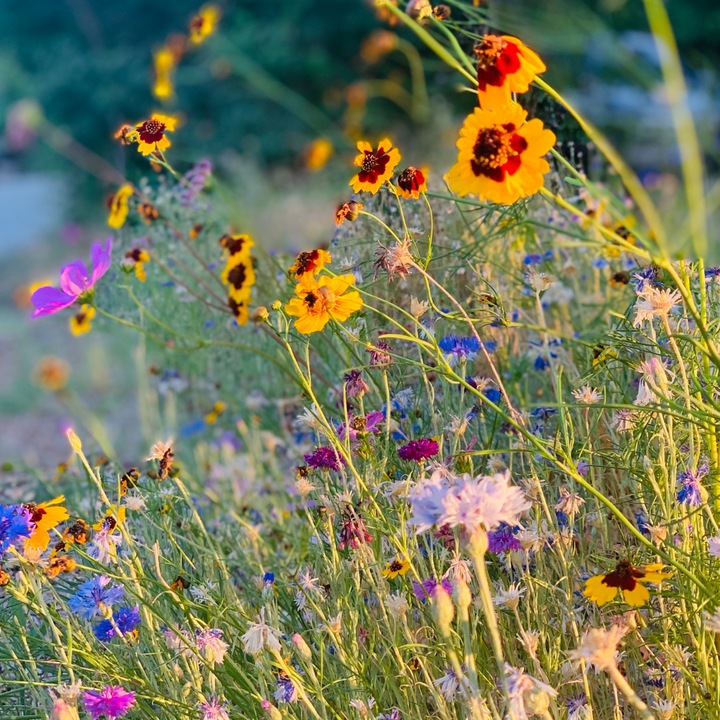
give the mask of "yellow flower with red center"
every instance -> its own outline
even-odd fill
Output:
[[[212,34],[218,21],[222,15],[219,7],[213,4],[207,4],[202,7],[197,16],[193,17],[190,23],[190,40],[197,45],[201,44],[208,36]]]
[[[348,288],[353,284],[355,279],[352,273],[334,278],[327,276],[321,276],[317,282],[311,276],[306,275],[301,282],[296,285],[295,292],[297,297],[290,300],[285,307],[286,314],[298,318],[294,324],[296,329],[303,334],[308,334],[321,331],[331,319],[341,322],[346,321],[350,315],[359,310],[363,305],[363,301],[357,291],[347,292]]]
[[[379,144],[375,151],[370,144],[362,141],[357,143],[357,148],[360,154],[355,159],[354,163],[362,169],[358,173],[350,182],[355,192],[367,191],[375,194],[383,184],[392,177],[394,169],[402,158],[397,148],[393,148],[390,140],[384,139]]]
[[[545,71],[546,67],[537,54],[525,46],[519,39],[509,36],[484,35],[483,39],[474,49],[477,59],[478,96],[481,107],[497,109],[511,102],[511,93],[525,93],[537,75]]]
[[[91,330],[91,322],[96,313],[95,308],[87,304],[82,304],[80,310],[81,311],[69,319],[70,329],[73,335],[79,335],[87,333]]]
[[[135,249],[128,251],[121,262],[121,266],[130,270],[134,269],[136,276],[140,282],[145,282],[146,278],[146,274],[144,264],[150,261],[150,256],[146,251],[140,248],[135,248]]]
[[[229,297],[239,303],[247,303],[250,299],[252,287],[255,283],[256,279],[252,259],[248,253],[236,253],[229,256],[225,268],[221,274],[221,278],[225,284],[229,285]]]
[[[402,197],[407,199],[411,198],[418,199],[420,194],[427,192],[426,176],[424,172],[417,168],[411,166],[407,168],[399,175],[397,183],[398,191]]]
[[[618,592],[622,592],[623,598],[627,604],[638,607],[644,605],[650,597],[649,591],[643,583],[659,583],[668,578],[672,577],[673,573],[664,571],[663,564],[657,563],[639,567],[635,567],[628,561],[620,561],[613,572],[592,577],[585,582],[584,596],[601,606],[613,600]]]
[[[304,251],[299,253],[293,265],[288,269],[289,273],[295,277],[295,279],[301,282],[305,276],[312,278],[327,264],[331,263],[331,257],[329,253],[322,249],[318,249],[310,251]]]
[[[30,503],[24,506],[29,510],[32,522],[36,525],[30,537],[26,542],[26,548],[34,549],[42,551],[46,550],[50,541],[49,531],[53,529],[60,523],[68,519],[69,515],[65,507],[61,506],[65,499],[62,495],[47,502],[39,504]]]
[[[135,128],[137,133],[138,151],[144,155],[148,155],[155,152],[162,152],[171,146],[170,140],[166,136],[165,132],[173,132],[177,121],[176,118],[159,114],[153,114],[150,120],[146,120]],[[127,133],[125,137],[129,137]]]
[[[393,579],[399,575],[401,576],[406,574],[410,568],[410,563],[408,559],[404,557],[398,556],[393,560],[386,563],[386,567],[381,573],[384,578],[389,579]]]
[[[539,118],[525,122],[528,113],[518,105],[512,104],[493,111],[477,108],[466,119],[457,144],[459,151],[457,163],[452,167],[447,176],[449,187],[459,195],[477,194],[480,199],[510,205],[519,199],[536,193],[543,187],[543,176],[551,169],[543,157],[553,146],[556,139],[554,133],[544,128]]]
[[[118,229],[124,225],[129,211],[128,202],[129,197],[133,194],[133,188],[129,185],[123,185],[110,199],[110,212],[107,223],[110,227]]]

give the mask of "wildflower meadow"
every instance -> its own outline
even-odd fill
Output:
[[[717,223],[718,180],[694,125],[681,61],[663,1],[638,0],[656,45],[679,160],[677,201],[670,204],[544,76],[550,68],[522,37],[507,35],[485,2],[379,0],[366,10],[385,24],[364,46],[367,53],[403,48],[410,60],[439,71],[464,112],[451,122],[454,162],[442,167],[425,160],[409,134],[353,130],[344,152],[331,137],[317,137],[305,157],[309,167],[322,167],[335,152],[345,179],[334,187],[340,206],[323,218],[327,242],[287,252],[268,248],[261,234],[227,219],[232,196],[211,160],[188,161],[174,154],[188,118],[170,105],[185,56],[222,42],[226,8],[199,7],[181,36],[157,51],[151,68],[157,111],[140,106],[114,136],[116,156],[143,162],[137,175],[109,158],[79,156],[112,183],[104,237],[31,291],[33,324],[61,315],[72,335],[123,333],[122,363],[139,366],[137,420],[147,442],[141,452],[117,447],[112,427],[82,412],[65,426],[68,460],[54,472],[36,471],[21,495],[0,505],[0,718],[248,720],[581,720],[720,719],[720,453],[720,276]],[[36,368],[37,381],[50,393],[62,394],[68,369],[57,357]]]

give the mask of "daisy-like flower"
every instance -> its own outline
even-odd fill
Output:
[[[661,583],[665,579],[672,577],[673,573],[664,571],[664,565],[659,563],[638,567],[633,566],[629,561],[620,561],[613,572],[592,577],[585,582],[584,596],[601,606],[613,600],[620,590],[627,605],[638,607],[644,605],[650,597],[650,591],[645,587],[645,583]]]
[[[707,537],[708,547],[708,551],[711,556],[716,557],[720,557],[720,537]]]
[[[642,290],[638,291],[638,300],[635,306],[635,315],[633,323],[634,327],[639,327],[646,321],[652,321],[654,317],[666,318],[672,308],[681,301],[682,296],[679,290],[661,289],[651,285],[646,285]]]
[[[217,664],[222,664],[229,645],[221,639],[223,634],[222,630],[213,628],[206,628],[202,630],[196,630],[196,641],[198,649],[208,663],[212,665]]]
[[[94,319],[96,312],[95,308],[88,304],[82,304],[79,312],[72,316],[69,321],[69,326],[72,334],[78,336],[86,333],[90,331],[92,326],[91,321]]]
[[[82,700],[85,710],[89,713],[92,720],[96,720],[103,715],[108,720],[114,720],[119,717],[125,715],[135,703],[135,693],[126,691],[120,686],[111,686],[107,685],[103,690],[96,691],[92,690],[88,691],[83,695]]]
[[[363,141],[356,143],[359,154],[355,159],[354,163],[361,168],[359,172],[349,183],[355,192],[367,191],[375,194],[383,184],[392,177],[394,169],[400,161],[400,154],[397,148],[393,148],[389,139],[383,139],[375,151],[369,143]]]
[[[280,639],[281,635],[279,631],[267,625],[264,618],[265,608],[263,607],[256,623],[250,623],[247,632],[240,638],[243,643],[244,651],[252,655],[255,655],[266,649],[279,652],[281,650]]]
[[[60,279],[61,290],[48,286],[43,286],[36,290],[31,297],[31,301],[35,307],[32,317],[37,317],[55,313],[71,305],[78,300],[84,300],[90,297],[95,284],[109,269],[111,261],[112,238],[108,238],[105,250],[99,243],[95,243],[92,249],[93,271],[90,276],[85,266],[81,261],[76,261],[65,266],[61,272]]]
[[[603,398],[603,392],[599,389],[593,388],[589,385],[586,385],[579,389],[572,391],[572,395],[579,404],[591,405],[601,401]]]
[[[518,606],[521,599],[525,593],[525,589],[516,584],[511,584],[507,589],[502,588],[498,591],[497,595],[493,597],[493,603],[496,605],[501,605],[511,610],[515,610]]]
[[[459,195],[477,194],[480,199],[498,203],[511,204],[521,198],[537,193],[543,187],[543,176],[551,169],[543,157],[554,145],[556,138],[550,130],[545,129],[540,119],[533,119],[526,123],[527,112],[518,105],[510,104],[491,111],[477,108],[466,119],[457,144],[459,152],[457,163],[450,170],[447,177],[450,188]]]
[[[249,247],[248,250],[232,253],[228,258],[224,269],[221,274],[222,281],[229,286],[229,298],[239,304],[248,302],[251,296],[252,289],[256,280],[252,259],[249,254]]]
[[[568,655],[571,660],[576,663],[583,661],[593,666],[600,671],[611,669],[616,665],[617,646],[627,632],[627,628],[619,625],[613,625],[607,630],[600,628],[592,628],[585,632],[578,647],[574,650],[569,651]]]
[[[125,591],[122,586],[114,585],[109,577],[100,575],[87,580],[80,585],[76,593],[68,601],[68,606],[72,612],[86,619],[90,619],[99,615],[103,615],[124,597]]]
[[[16,505],[4,506],[0,505],[0,559],[11,545],[13,546],[20,541],[28,541],[35,529],[30,510],[26,507],[21,505]]]
[[[407,199],[411,198],[419,199],[420,194],[427,192],[427,187],[425,174],[417,168],[411,166],[402,171],[399,176],[397,182],[397,188],[400,195]]]
[[[339,227],[346,220],[351,222],[357,219],[357,218],[364,205],[354,200],[350,200],[350,201],[343,203],[338,209],[335,216],[336,224]]]
[[[389,579],[393,579],[399,575],[401,576],[406,574],[409,570],[411,566],[409,560],[402,556],[398,556],[391,561],[387,561],[385,569],[381,573],[384,578]]]
[[[120,632],[123,637],[132,634],[137,635],[136,630],[141,621],[139,613],[139,606],[120,608],[117,612],[113,613],[113,622],[108,619],[102,621],[92,630],[96,638],[102,642],[110,642]]]
[[[109,226],[116,229],[121,228],[125,222],[129,211],[128,200],[133,193],[133,188],[129,185],[123,185],[115,194],[111,196],[109,205],[110,213],[107,221]]]
[[[546,67],[537,54],[524,45],[519,39],[509,36],[484,35],[482,40],[474,49],[478,64],[477,75],[479,105],[484,108],[498,108],[511,103],[511,93],[525,93],[537,75],[545,71]]]
[[[212,34],[218,21],[222,15],[220,9],[217,5],[211,4],[206,4],[201,7],[198,13],[190,22],[189,26],[191,42],[196,45],[202,44],[208,36]]]
[[[137,278],[141,282],[145,282],[146,278],[146,273],[144,267],[144,263],[150,262],[150,256],[143,248],[134,248],[126,253],[120,264],[121,266],[129,271],[134,270]]]
[[[316,250],[300,252],[297,256],[294,263],[287,271],[299,282],[306,277],[314,278],[323,268],[327,264],[331,263],[331,257],[330,253],[322,249],[316,249]]]
[[[210,696],[207,701],[199,703],[198,709],[202,714],[202,720],[230,720],[227,709],[228,703],[218,700],[214,696]]]
[[[353,274],[349,274],[332,278],[328,276],[321,276],[317,282],[311,278],[304,277],[302,282],[298,283],[295,289],[296,297],[290,300],[285,307],[286,314],[298,318],[294,323],[296,330],[302,334],[309,334],[321,331],[331,319],[341,322],[345,321],[355,312],[361,309],[364,302],[357,291],[346,292],[354,282]]]
[[[38,549],[42,551],[46,550],[50,541],[49,531],[53,529],[60,523],[68,519],[69,515],[65,507],[59,505],[65,501],[64,496],[58,496],[52,500],[38,505],[33,503],[24,505],[30,513],[30,518],[35,527],[30,537],[26,542],[26,547],[31,548]]]
[[[165,132],[173,132],[177,121],[176,118],[159,114],[153,114],[151,119],[145,121],[134,129],[137,133],[138,145],[138,151],[142,154],[146,156],[156,152],[163,152],[171,146],[171,142],[166,136]]]

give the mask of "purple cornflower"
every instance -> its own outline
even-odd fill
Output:
[[[349,373],[344,375],[345,385],[345,390],[347,398],[360,397],[370,390],[370,388],[363,378],[360,370],[353,370]]]
[[[304,459],[308,466],[317,469],[324,469],[338,471],[346,464],[344,459],[337,451],[330,447],[318,447],[312,453],[304,454]]]
[[[488,537],[488,550],[490,553],[497,554],[508,551],[518,550],[522,550],[522,545],[518,539],[513,535],[513,529],[504,523],[495,531],[491,531],[487,533]]]
[[[204,188],[212,172],[212,164],[207,160],[202,160],[194,165],[183,177],[184,181],[180,187],[182,188],[179,193],[180,197],[180,202],[183,207],[187,207],[192,201]]]
[[[348,423],[344,423],[339,427],[338,432],[340,438],[344,443],[347,435],[351,442],[356,442],[358,434],[377,433],[381,432],[379,426],[385,417],[385,413],[376,411],[371,412],[364,416],[349,416]]]
[[[391,346],[386,342],[382,340],[378,340],[375,344],[375,347],[366,349],[366,352],[370,354],[370,365],[377,367],[386,367],[392,363],[392,356],[389,354],[392,350]]]
[[[448,356],[448,362],[452,366],[460,360],[464,360],[468,361],[474,359],[479,351],[481,346],[479,340],[474,337],[466,337],[454,335],[449,335],[439,340],[438,345]]]
[[[690,470],[679,475],[678,482],[682,485],[677,494],[677,500],[680,504],[684,504],[695,507],[700,505],[707,501],[707,492],[701,483],[701,479],[709,473],[709,467],[707,464],[703,464],[694,472]]]
[[[0,559],[11,544],[12,546],[20,540],[25,540],[29,539],[35,529],[35,525],[32,521],[30,511],[26,508],[20,505],[14,505],[4,506],[0,505]]]
[[[377,716],[376,720],[400,720],[400,712],[398,708],[394,708],[388,713],[382,713]]]
[[[421,460],[433,457],[439,453],[439,445],[437,441],[433,439],[420,439],[418,440],[412,440],[405,445],[398,449],[398,456],[403,460],[420,462]]]
[[[229,720],[229,715],[226,709],[228,702],[219,702],[214,696],[210,696],[207,702],[201,702],[198,707],[202,714],[202,720]]]
[[[276,684],[277,688],[273,696],[279,703],[292,703],[297,701],[298,697],[297,689],[290,678],[286,674],[281,674],[277,677]]]
[[[634,287],[636,293],[640,293],[644,291],[648,285],[651,285],[657,278],[658,272],[652,265],[645,268],[634,274],[631,283]]]
[[[416,597],[423,602],[429,597],[439,588],[451,595],[453,590],[451,582],[446,578],[439,583],[437,581],[434,577],[430,577],[421,583],[414,582],[412,583],[413,591]]]
[[[132,607],[124,607],[113,613],[114,626],[109,618],[102,621],[92,630],[98,640],[106,643],[111,641],[117,634],[116,625],[122,636],[132,633],[141,621],[139,613],[139,606]]]
[[[97,720],[102,714],[109,720],[114,720],[119,717],[126,714],[131,707],[135,704],[135,693],[126,691],[120,686],[112,686],[107,685],[104,690],[96,691],[88,691],[84,694],[82,699],[86,712],[88,712],[93,720]]]
[[[68,606],[72,612],[86,619],[90,619],[98,615],[104,614],[105,610],[122,600],[125,592],[123,587],[115,585],[108,585],[111,581],[109,577],[102,575],[86,580],[79,588],[76,593],[68,601]]]
[[[108,238],[105,249],[98,243],[94,244],[92,250],[93,271],[90,277],[84,264],[80,261],[76,261],[65,266],[61,272],[60,281],[62,290],[49,286],[41,287],[33,293],[31,300],[35,308],[32,317],[37,317],[55,313],[71,305],[79,298],[88,294],[93,288],[95,284],[109,269],[111,261],[112,238]]]
[[[224,631],[216,628],[206,628],[202,630],[196,630],[196,641],[198,649],[210,665],[215,663],[222,664],[229,645],[221,639]]]

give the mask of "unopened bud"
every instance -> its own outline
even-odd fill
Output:
[[[303,660],[309,661],[312,656],[311,650],[307,643],[301,635],[297,633],[292,635],[292,640],[298,651],[298,653]]]
[[[80,439],[71,428],[66,431],[66,435],[69,442],[74,452],[78,453],[82,453],[82,445]]]
[[[274,311],[278,311],[280,310],[282,306],[282,302],[279,300],[277,300],[272,303],[271,308]]]
[[[472,593],[467,583],[463,580],[456,579],[454,589],[455,601],[458,607],[459,613],[461,618],[464,622],[468,622],[469,616],[468,609],[472,601]]]
[[[446,590],[441,586],[437,586],[432,592],[431,599],[433,615],[443,636],[447,638],[450,634],[451,625],[455,612],[454,606],[450,597]]]
[[[65,700],[59,698],[54,700],[52,709],[50,715],[49,720],[79,720],[79,715],[77,710],[72,706],[68,704]]]
[[[251,316],[251,320],[256,323],[264,322],[269,318],[269,313],[266,307],[262,306],[256,308]]]
[[[262,700],[261,706],[265,714],[269,720],[282,720],[282,715],[280,711],[270,702],[266,700]]]

